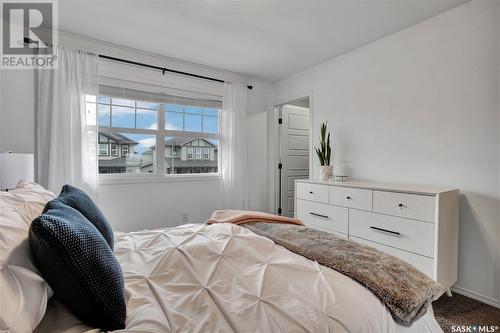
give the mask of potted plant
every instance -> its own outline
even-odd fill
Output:
[[[330,132],[327,133],[327,122],[321,123],[320,132],[320,147],[314,147],[318,157],[321,165],[320,170],[320,180],[328,180],[333,174],[333,166],[330,165],[331,155]]]

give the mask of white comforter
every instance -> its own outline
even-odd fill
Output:
[[[122,266],[125,278],[127,309],[127,327],[124,332],[376,332],[442,332],[430,311],[409,329],[397,325],[384,305],[367,289],[352,279],[276,245],[271,241],[239,226],[228,224],[213,225],[186,225],[171,229],[116,234],[115,254]],[[89,329],[65,312],[60,304],[53,303],[39,328],[39,332],[79,332]]]

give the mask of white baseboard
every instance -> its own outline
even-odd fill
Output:
[[[500,308],[500,300],[489,297],[473,291],[467,289],[459,286],[452,286],[451,289],[452,291],[482,302],[489,305],[499,308]]]

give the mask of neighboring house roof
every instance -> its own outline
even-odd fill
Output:
[[[117,133],[111,133],[103,131],[99,131],[99,134],[107,137],[115,141],[120,144],[127,144],[136,145],[139,143],[121,134]]]
[[[209,140],[202,138],[192,137],[188,137],[184,138],[182,137],[179,137],[175,138],[169,138],[169,139],[165,141],[165,146],[172,146],[173,143],[175,143],[175,146],[183,146],[192,141],[198,139],[202,140],[214,147],[217,147],[217,144]]]
[[[198,139],[202,140],[206,142],[213,147],[217,149],[219,147],[215,143],[203,138],[198,138],[193,137],[189,138],[171,138],[165,141],[165,147],[171,147],[175,142],[175,146],[178,147],[183,146],[192,141],[196,139]],[[146,151],[141,154],[143,155],[152,155],[155,148],[155,146],[152,146],[151,149]]]

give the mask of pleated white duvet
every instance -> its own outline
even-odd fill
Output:
[[[125,332],[345,332],[442,332],[431,311],[408,328],[397,326],[383,303],[367,289],[352,279],[276,245],[269,239],[259,236],[244,228],[229,224],[205,225],[192,224],[169,229],[116,234],[115,253],[123,269],[126,287],[127,319]],[[39,332],[79,332],[91,330],[68,313],[60,304],[51,302],[48,312],[38,329]]]

